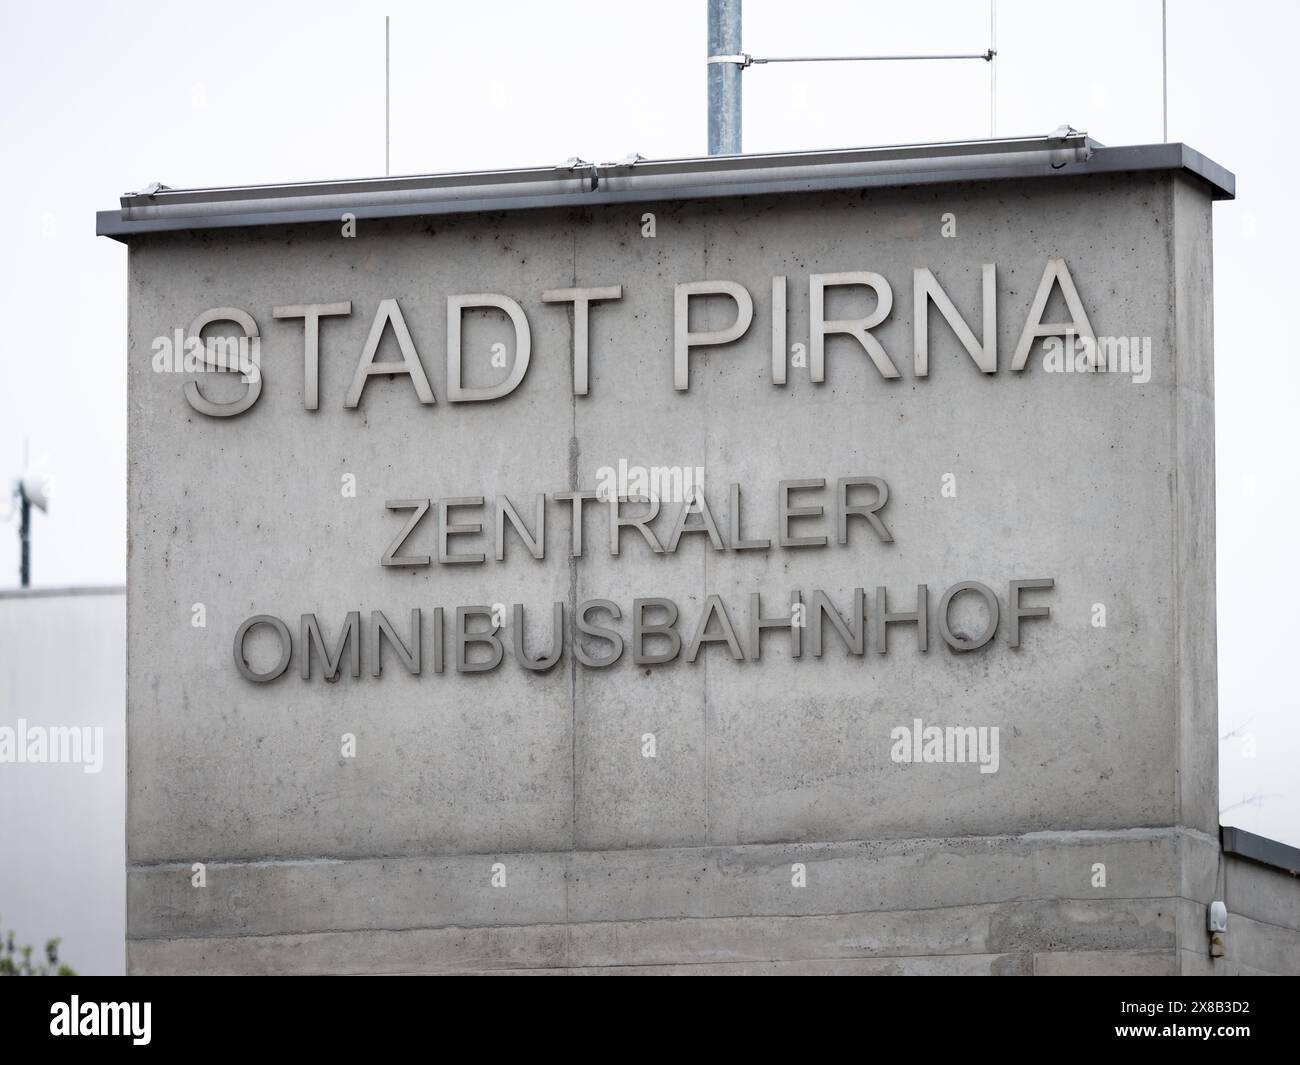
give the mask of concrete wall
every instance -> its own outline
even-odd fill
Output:
[[[0,935],[12,929],[18,945],[34,945],[34,958],[42,959],[46,940],[61,937],[61,959],[82,975],[115,975],[125,972],[125,788],[126,602],[123,588],[0,592],[0,728],[17,729],[19,720],[34,728],[102,728],[104,757],[99,772],[87,773],[84,765],[0,761]]]
[[[1214,648],[1213,411],[1209,195],[1188,178],[1159,173],[437,218],[360,224],[355,239],[331,225],[136,237],[130,253],[129,956],[133,972],[619,970],[921,972],[1178,972],[1206,943],[1189,916],[1213,897],[1218,860]],[[752,590],[775,615],[795,590],[824,589],[841,608],[872,589],[887,585],[893,610],[907,609],[918,582],[931,587],[930,649],[920,653],[912,627],[891,628],[888,654],[845,655],[828,628],[825,656],[793,658],[781,633],[765,636],[761,662],[734,662],[715,644],[694,663],[589,670],[567,656],[545,675],[506,662],[492,674],[405,674],[302,681],[297,664],[273,684],[251,685],[232,668],[231,638],[248,616],[317,614],[331,641],[349,610],[383,610],[403,631],[411,608],[436,606],[526,603],[530,647],[550,639],[550,605],[608,597],[627,611],[637,595],[674,598],[688,638],[707,594],[722,594],[743,632]],[[889,545],[856,528],[845,546],[746,554],[710,552],[699,535],[656,557],[631,531],[611,558],[603,513],[587,517],[588,554],[569,559],[567,511],[552,503],[546,559],[534,561],[513,541],[505,562],[406,570],[378,565],[400,524],[384,500],[506,494],[531,518],[532,493],[594,487],[598,468],[628,464],[702,466],[715,511],[725,516],[727,484],[742,483],[750,535],[772,535],[779,479],[876,475],[889,481]],[[894,288],[894,312],[875,333],[903,372],[885,383],[851,337],[828,340],[825,384],[794,367],[784,389],[770,381],[771,276],[789,277],[788,343],[808,343],[808,274],[878,270]],[[178,375],[151,372],[150,342],[214,306],[244,307],[261,328],[265,390],[240,418],[207,419],[185,404]],[[1097,334],[1152,338],[1152,377],[1043,373],[1039,344],[1024,374],[1007,367],[1048,259],[1065,258]],[[444,296],[499,291],[522,302],[533,332],[533,364],[517,392],[491,404],[447,404]],[[935,610],[944,588],[973,578],[1005,595],[1010,579],[1053,577],[1050,620],[1025,622],[1022,647],[1008,647],[1006,621],[987,648],[959,655],[939,641]],[[743,340],[693,357],[689,393],[672,389],[672,284],[712,277],[742,282],[755,297],[755,321]],[[981,374],[933,310],[930,376],[912,373],[912,267],[930,267],[978,334],[981,264],[997,263],[999,373]],[[405,379],[373,378],[359,410],[343,410],[343,398],[380,298],[398,298],[439,403],[421,407]],[[999,727],[1001,768],[892,762],[890,730],[919,717],[927,724]],[[592,313],[592,394],[572,394],[572,315],[540,302],[542,289],[622,283],[625,297]],[[302,323],[274,321],[272,306],[351,299],[354,313],[322,327],[320,411],[302,409]],[[482,384],[500,320],[466,316],[466,373]],[[731,308],[711,301],[693,327],[727,325]],[[840,293],[831,317],[865,313],[870,301]],[[437,553],[430,522],[406,549]],[[657,236],[640,236],[642,211],[655,211]],[[340,757],[342,734],[356,734],[357,757]],[[642,757],[642,734],[656,734],[657,757]],[[191,886],[193,863],[206,864],[206,887]],[[945,212],[956,214],[957,237],[940,234]],[[1066,317],[1057,292],[1046,318]]]
[[[1230,913],[1224,956],[1208,964],[1208,971],[1220,975],[1300,975],[1300,878],[1295,874],[1225,854],[1220,872],[1224,900]],[[1207,972],[1207,964],[1203,958],[1194,958],[1195,965],[1188,967],[1191,972]]]
[[[1208,951],[1195,949],[1198,943],[1208,943],[1205,909],[1189,900],[1181,900],[1178,917],[1180,945],[1179,970],[1183,975],[1300,975],[1300,871],[1300,852],[1265,841],[1273,849],[1287,852],[1286,866],[1253,860],[1225,849],[1220,855],[1214,880],[1214,898],[1224,901],[1228,912],[1227,931],[1222,937],[1222,956],[1211,958]]]

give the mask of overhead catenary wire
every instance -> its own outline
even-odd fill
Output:
[[[724,105],[725,86],[715,82],[715,75],[710,75],[709,119],[710,123],[710,155],[740,152],[740,127],[739,74],[751,66],[778,64],[870,62],[941,61],[985,61],[990,65],[989,138],[996,139],[996,0],[990,0],[990,26],[989,45],[984,52],[896,54],[783,56],[757,56],[740,50],[740,17],[739,0],[709,0],[709,52],[705,62],[709,67],[730,66],[735,68],[730,94]],[[735,50],[723,52],[728,46]],[[729,136],[723,136],[724,127]]]

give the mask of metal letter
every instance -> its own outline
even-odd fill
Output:
[[[580,633],[606,640],[612,645],[613,651],[608,657],[598,659],[588,654],[580,640],[575,642],[575,652],[578,659],[583,665],[593,668],[604,668],[612,665],[620,659],[624,651],[624,640],[620,633],[613,629],[595,625],[587,621],[586,616],[589,610],[602,609],[607,611],[614,620],[621,619],[621,611],[616,603],[605,599],[597,599],[584,602],[579,606],[577,614],[577,627]]]
[[[884,277],[875,272],[846,272],[841,273],[810,276],[810,352],[809,357],[812,382],[819,383],[825,381],[825,336],[833,334],[845,334],[855,337],[862,345],[883,377],[893,380],[901,375],[880,343],[870,333],[871,329],[881,324],[889,314],[892,307],[892,290]],[[845,285],[863,285],[875,291],[877,302],[875,310],[865,318],[825,321],[825,289]]]
[[[537,672],[546,672],[557,664],[563,652],[564,620],[564,602],[557,601],[553,605],[553,630],[551,651],[548,656],[535,659],[530,657],[526,651],[524,631],[524,606],[516,603],[513,607],[513,624],[512,639],[514,656],[518,664],[529,670]]]
[[[792,490],[811,488],[825,488],[825,480],[821,478],[780,481],[778,487],[778,529],[780,546],[786,548],[801,547],[826,546],[829,540],[824,536],[802,537],[791,537],[789,529],[790,521],[795,518],[806,517],[820,517],[824,511],[823,506],[807,507],[790,507],[789,496]]]
[[[610,521],[609,525],[611,554],[617,557],[620,553],[620,535],[622,527],[635,527],[642,535],[654,553],[663,553],[663,549],[653,531],[648,528],[648,523],[656,518],[660,509],[660,503],[657,497],[627,497],[623,499],[615,498],[609,502]],[[624,517],[620,510],[622,502],[648,502],[650,509],[645,515]]]
[[[638,598],[633,601],[633,630],[632,634],[633,660],[636,665],[662,664],[673,660],[681,652],[681,638],[674,626],[678,616],[678,608],[673,600],[665,598]],[[644,642],[647,635],[665,636],[671,644],[671,651],[656,655],[645,652]],[[648,607],[663,607],[669,615],[660,625],[646,626],[644,615]]]
[[[516,301],[507,296],[493,293],[447,296],[447,344],[448,396],[449,402],[478,402],[500,398],[513,392],[522,381],[530,361],[530,329],[524,312]],[[508,376],[498,384],[481,388],[462,388],[462,361],[461,344],[462,310],[472,308],[492,307],[505,311],[512,323],[515,333],[515,357],[513,366]]]
[[[434,609],[433,616],[433,670],[436,675],[444,672],[444,608],[440,606]]]
[[[591,490],[581,490],[577,491],[554,493],[553,498],[558,501],[571,501],[571,557],[581,557],[583,553],[583,503],[598,498],[598,492]]]
[[[422,616],[419,608],[413,608],[410,613],[410,627],[411,641],[408,648],[382,611],[371,611],[371,624],[367,634],[367,656],[370,661],[372,677],[380,677],[382,670],[382,640],[387,641],[396,653],[409,673],[418,676],[421,671],[421,648]]]
[[[1022,618],[1050,618],[1050,608],[1045,606],[1031,607],[1021,607],[1020,602],[1020,592],[1025,589],[1054,589],[1054,578],[1040,578],[1037,579],[1014,580],[1010,582],[1009,595],[1010,637],[1009,646],[1017,649],[1020,645],[1020,623]]]
[[[744,540],[741,536],[741,503],[740,498],[741,488],[739,483],[732,483],[730,487],[730,503],[729,526],[732,550],[736,551],[753,550],[769,550],[772,542],[767,538],[751,540]]]
[[[720,551],[725,550],[725,545],[721,537],[702,490],[696,489],[693,500],[689,499],[684,500],[670,536],[665,546],[666,553],[674,553],[677,549],[680,538],[684,533],[707,533],[714,549]],[[687,522],[693,502],[697,503],[703,524],[688,526]]]
[[[948,645],[959,652],[973,651],[985,645],[993,638],[998,624],[1000,611],[999,603],[995,593],[985,585],[977,581],[964,581],[952,586],[946,591],[940,603],[938,617],[941,636]],[[948,625],[948,612],[952,599],[962,591],[974,591],[985,600],[988,617],[984,631],[977,637],[973,639],[954,634]]]
[[[326,680],[335,680],[339,675],[343,662],[344,653],[349,652],[349,673],[354,678],[360,677],[360,611],[351,611],[346,616],[345,623],[332,655],[327,650],[315,614],[303,614],[300,618],[300,648],[301,652],[300,673],[304,680],[310,679],[313,651],[323,659],[323,675]]]
[[[234,660],[240,674],[248,680],[259,683],[265,683],[276,679],[283,674],[289,665],[292,645],[291,636],[286,624],[278,618],[270,615],[257,615],[246,620],[237,630],[234,641]],[[270,670],[264,673],[258,673],[252,670],[244,656],[243,649],[246,636],[250,630],[259,625],[267,625],[275,629],[280,645],[280,657],[276,665]]]
[[[1024,369],[1035,338],[1050,336],[1063,337],[1071,331],[1079,337],[1091,339],[1095,346],[1096,339],[1074,283],[1063,259],[1050,259],[1039,285],[1013,358],[1011,369],[1018,372]],[[1058,283],[1072,319],[1070,323],[1041,323],[1054,283]],[[1072,361],[1075,353],[1071,351],[1066,354]]]
[[[885,506],[889,497],[888,487],[883,479],[875,477],[840,478],[837,483],[838,508],[837,523],[837,542],[842,545],[847,544],[847,532],[848,518],[855,515],[865,517],[881,542],[888,543],[893,542],[893,537],[876,513]],[[870,505],[848,503],[848,488],[859,485],[870,485],[876,489],[877,495],[875,502]]]
[[[785,385],[787,380],[787,370],[788,354],[786,350],[787,332],[787,282],[785,276],[777,276],[772,278],[772,320],[771,327],[772,347],[771,351],[772,365],[772,380],[774,385]]]
[[[307,410],[317,410],[319,405],[319,319],[324,316],[346,316],[351,314],[351,301],[336,303],[280,306],[274,307],[272,313],[274,318],[281,319],[303,318],[304,322],[304,405]]]
[[[794,614],[781,618],[766,618],[762,616],[760,594],[755,592],[750,594],[749,628],[751,661],[758,661],[761,657],[761,637],[765,629],[788,629],[791,640],[791,658],[801,658],[802,640],[802,627],[794,624]],[[801,593],[796,591],[791,594],[791,608],[801,603]]]
[[[983,297],[983,345],[977,342],[972,331],[957,311],[952,301],[927,267],[914,269],[914,370],[917,377],[928,376],[928,361],[929,345],[928,334],[929,302],[933,301],[960,341],[983,373],[996,373],[998,366],[996,315],[996,264],[984,264],[982,271]]]
[[[389,510],[402,510],[411,509],[415,511],[414,515],[400,531],[381,559],[381,566],[426,566],[432,563],[431,555],[397,556],[396,552],[400,550],[419,522],[430,508],[431,501],[427,499],[386,500],[385,507]]]
[[[472,633],[467,631],[466,622],[470,616],[485,616],[491,621],[494,609],[490,605],[457,606],[455,624],[456,672],[484,672],[494,670],[503,659],[503,645],[496,635],[499,627],[493,622],[491,629],[483,633]],[[472,663],[468,662],[467,647],[473,643],[481,643],[489,645],[492,649],[492,659],[485,663]]]
[[[572,303],[574,316],[573,385],[575,395],[587,395],[589,390],[589,303],[597,301],[618,300],[622,298],[622,286],[607,287],[556,289],[542,291],[542,300],[546,303]]]
[[[810,640],[810,652],[815,657],[822,657],[822,631],[824,618],[829,618],[849,654],[864,655],[866,630],[865,615],[865,594],[863,588],[855,588],[854,593],[854,604],[850,620],[846,622],[838,613],[825,593],[819,589],[814,590],[809,604],[808,621]]]
[[[702,643],[725,642],[733,659],[737,661],[743,661],[745,656],[736,637],[735,631],[720,595],[708,595],[705,607],[686,652],[686,661],[695,662]],[[718,617],[722,631],[710,634],[706,631],[710,621],[714,616]]]
[[[741,284],[729,281],[699,281],[676,284],[674,290],[674,389],[686,391],[689,387],[689,351],[691,347],[721,345],[733,342],[745,333],[753,319],[753,304],[751,296]],[[689,302],[692,295],[728,295],[737,303],[737,317],[733,324],[725,329],[694,333],[689,330]]]
[[[196,381],[186,381],[183,392],[188,403],[198,412],[211,417],[231,417],[242,413],[251,407],[260,396],[263,378],[259,368],[257,376],[246,381],[246,391],[240,399],[226,403],[217,403],[204,398]],[[245,336],[251,339],[260,337],[255,319],[242,310],[231,306],[204,311],[190,324],[186,338],[197,340],[202,351],[204,364],[210,368],[224,370],[230,368],[219,360],[210,358],[201,338],[202,329],[216,321],[229,321],[239,325]],[[181,353],[177,352],[175,357],[180,358]]]
[[[877,585],[875,596],[875,610],[876,618],[874,643],[876,652],[883,654],[887,652],[887,625],[893,623],[915,623],[917,627],[918,650],[923,652],[928,650],[928,587],[921,583],[917,588],[917,609],[911,612],[889,613],[887,606],[887,595],[885,587]]]
[[[536,536],[532,535],[526,527],[512,503],[504,495],[498,498],[495,519],[495,556],[497,561],[504,561],[504,527],[507,517],[527,548],[535,559],[542,559],[544,555],[545,533],[545,505],[546,497],[544,493],[538,493],[536,500]]]
[[[486,561],[483,553],[450,554],[448,550],[448,539],[454,535],[472,535],[482,532],[482,524],[478,522],[464,525],[454,525],[449,523],[449,511],[452,507],[475,506],[483,506],[484,497],[459,497],[438,500],[439,522],[439,555],[438,559],[440,564],[477,564]]]
[[[344,409],[356,408],[359,404],[363,390],[372,374],[409,375],[421,404],[433,405],[436,401],[397,300],[385,299],[380,302],[352,381],[344,400]],[[374,363],[386,325],[390,322],[403,358],[403,363],[388,362]]]

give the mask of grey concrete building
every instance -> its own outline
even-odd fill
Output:
[[[1235,191],[1232,174],[1182,144],[1111,148],[1076,136],[227,189],[142,191],[98,216],[99,232],[129,245],[128,965],[131,972],[1295,973],[1300,970],[1300,888],[1295,851],[1239,834],[1220,839],[1217,787],[1211,208]],[[1212,941],[1206,914],[1225,901],[1228,930]]]

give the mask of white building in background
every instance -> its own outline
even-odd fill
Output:
[[[60,958],[81,975],[115,975],[125,972],[125,590],[122,586],[0,591],[0,935],[12,929],[19,944],[34,946],[33,957],[43,956],[46,940],[61,937]]]

